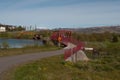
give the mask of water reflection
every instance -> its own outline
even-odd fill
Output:
[[[9,48],[21,48],[25,46],[32,45],[42,45],[42,41],[38,40],[34,40],[22,39],[0,39],[0,44],[2,48],[2,45],[4,42],[8,44],[9,46]]]

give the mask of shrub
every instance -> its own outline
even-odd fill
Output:
[[[3,49],[8,49],[9,48],[9,44],[7,42],[3,42],[1,46]]]
[[[112,42],[118,42],[118,36],[117,35],[113,35],[112,38]]]

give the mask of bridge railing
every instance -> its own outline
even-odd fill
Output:
[[[84,43],[73,38],[69,36],[67,36],[61,35],[61,43],[65,44],[63,45],[68,45],[68,43],[72,43],[76,45],[77,45],[77,46],[71,49],[67,49],[65,50],[64,59],[66,59],[80,50],[83,50],[84,46]],[[51,37],[51,39],[56,40],[58,40],[58,36],[57,33],[54,33]]]

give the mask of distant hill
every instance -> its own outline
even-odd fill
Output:
[[[81,33],[102,33],[106,32],[115,33],[120,33],[120,26],[104,26],[100,27],[96,27],[82,28],[60,28],[62,31],[62,29],[67,30],[69,30]]]
[[[109,26],[105,27],[94,27],[86,28],[82,28],[76,29],[77,32],[86,33],[102,33],[106,32],[115,33],[120,33],[120,26]]]

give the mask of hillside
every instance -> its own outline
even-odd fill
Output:
[[[61,30],[65,29],[63,30],[69,30],[82,33],[102,33],[106,32],[115,33],[120,33],[120,26],[103,26],[99,27],[95,27],[83,28],[60,28]],[[58,30],[59,30],[59,29],[58,28]]]
[[[116,33],[120,33],[120,26],[109,26],[105,27],[94,27],[86,28],[82,28],[76,29],[76,31],[84,33],[101,33],[105,32]]]

